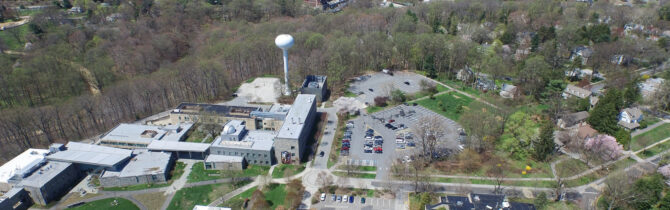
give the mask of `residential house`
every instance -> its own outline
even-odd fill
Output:
[[[507,210],[536,210],[535,206],[532,204],[514,202],[510,202],[505,195],[485,194],[479,194],[471,193],[466,196],[441,196],[439,202],[435,204],[429,204],[425,205],[425,210],[444,209],[457,210],[484,209]]]
[[[557,124],[559,127],[564,129],[567,128],[572,127],[579,124],[583,122],[588,118],[589,114],[588,112],[584,111],[580,112],[578,112],[574,113],[566,114],[562,116],[558,119]]]
[[[457,80],[463,81],[466,82],[472,81],[473,77],[474,77],[474,73],[470,68],[466,66],[465,68],[461,69],[458,71],[456,76]]]
[[[585,123],[582,123],[577,129],[577,135],[581,140],[589,138],[596,136],[597,132],[596,130],[592,128],[589,124]]]
[[[503,85],[499,94],[500,94],[501,97],[506,98],[513,98],[517,96],[518,96],[519,92],[517,87],[513,85],[505,84],[503,84]]]
[[[588,97],[591,96],[591,91],[571,84],[569,84],[564,91],[563,96],[563,97],[567,99],[570,96],[575,96],[583,99]]]
[[[580,47],[576,47],[571,53],[570,60],[573,60],[577,58],[578,57],[580,57],[582,61],[582,65],[586,65],[588,61],[588,59],[592,56],[593,52],[591,49],[585,46],[578,46]]]
[[[624,108],[619,115],[619,120],[618,124],[623,127],[627,129],[632,130],[640,126],[639,123],[642,121],[643,117],[642,111],[638,108]]]

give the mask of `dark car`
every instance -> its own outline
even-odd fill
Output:
[[[367,89],[371,92],[375,91],[371,88]]]
[[[336,201],[337,199],[337,197],[334,193],[332,196],[332,201]]]
[[[388,123],[384,125],[386,126],[384,127],[390,128],[394,126],[389,123]]]
[[[365,204],[366,200],[364,197],[361,197],[361,201],[359,201],[363,204]]]
[[[404,84],[409,85],[410,85],[410,82],[409,81],[405,81]]]
[[[354,201],[354,196],[350,196],[349,199],[349,203],[353,203]]]
[[[319,154],[320,157],[324,157],[325,153],[324,151],[321,151]]]

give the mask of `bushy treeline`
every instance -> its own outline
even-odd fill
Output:
[[[425,70],[429,76],[454,77],[458,71],[467,65],[476,71],[490,74],[495,78],[506,76],[516,77],[527,94],[541,98],[551,87],[551,81],[562,79],[565,64],[569,64],[570,50],[576,46],[602,40],[601,45],[616,43],[631,47],[644,44],[645,51],[626,52],[636,55],[653,54],[662,58],[664,51],[657,45],[643,40],[634,42],[603,38],[601,28],[583,27],[599,21],[592,18],[592,13],[613,14],[617,11],[604,5],[587,8],[550,0],[532,1],[463,1],[423,4],[405,9],[371,7],[378,5],[376,1],[357,1],[340,13],[323,13],[304,6],[301,0],[226,0],[216,1],[146,0],[112,1],[108,8],[92,1],[83,0],[72,3],[84,8],[85,19],[79,22],[67,18],[62,11],[48,10],[36,16],[30,26],[30,34],[22,38],[34,44],[25,56],[0,56],[2,66],[0,76],[0,106],[4,108],[0,116],[0,141],[5,157],[11,157],[26,147],[42,146],[54,141],[76,140],[102,133],[120,122],[131,121],[170,108],[183,101],[208,101],[224,99],[243,81],[257,75],[281,75],[281,53],[272,42],[278,33],[292,33],[297,43],[290,51],[291,80],[297,85],[305,74],[323,74],[329,76],[330,86],[337,92],[346,79],[366,71],[384,68]],[[530,55],[517,59],[507,51],[526,48],[533,49]],[[609,66],[609,56],[594,56],[590,62]],[[596,53],[608,54],[618,53],[617,49],[596,46]],[[537,34],[527,44],[518,36],[525,33]],[[612,15],[613,23],[621,25],[626,21]],[[92,89],[101,89],[101,94],[91,95]]]

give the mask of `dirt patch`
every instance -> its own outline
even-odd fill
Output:
[[[159,192],[155,193],[151,193],[136,195],[132,197],[136,199],[149,209],[160,209],[166,198],[166,197],[162,192]]]

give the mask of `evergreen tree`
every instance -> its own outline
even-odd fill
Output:
[[[668,193],[660,200],[659,204],[658,209],[670,209],[670,193]]]
[[[623,94],[624,102],[624,106],[627,107],[631,106],[641,98],[639,85],[638,87],[637,82],[638,81],[633,81],[627,85],[625,90]]]
[[[554,129],[552,123],[545,122],[542,127],[540,131],[539,137],[533,145],[534,153],[535,158],[540,161],[544,161],[553,151],[555,147],[554,138]]]
[[[613,135],[618,129],[617,121],[618,122],[617,116],[618,112],[615,108],[615,104],[610,102],[609,103],[605,103],[601,101],[595,106],[591,112],[589,117],[587,118],[587,122],[596,130],[602,133]]]
[[[619,129],[615,134],[614,136],[617,140],[618,143],[624,145],[624,147],[628,148],[631,140],[631,136],[630,132],[629,132],[624,129]]]

